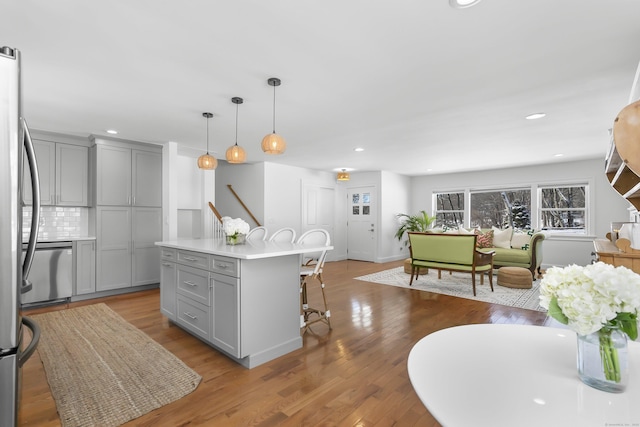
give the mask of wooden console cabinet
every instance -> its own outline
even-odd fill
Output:
[[[636,273],[640,274],[640,250],[637,250],[630,247],[630,241],[626,239],[618,239],[615,244],[607,239],[596,239],[594,242],[594,247],[599,261],[616,266],[623,266],[630,269]]]

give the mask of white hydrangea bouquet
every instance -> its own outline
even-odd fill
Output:
[[[249,224],[240,218],[222,217],[223,229],[226,235],[227,243],[232,244],[242,243],[243,238],[250,230]]]
[[[564,268],[552,267],[546,271],[540,285],[540,305],[548,310],[549,315],[563,324],[567,325],[579,335],[586,336],[597,332],[599,337],[599,348],[606,381],[620,382],[620,368],[617,349],[612,340],[611,333],[615,330],[621,331],[632,340],[637,339],[638,333],[637,315],[640,310],[640,275],[622,266],[618,267],[600,262],[583,267],[575,265],[571,265]]]

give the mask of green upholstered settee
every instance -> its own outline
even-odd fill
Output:
[[[411,255],[411,277],[409,285],[411,285],[420,268],[438,269],[438,278],[441,278],[441,271],[458,271],[471,273],[471,279],[474,297],[476,293],[475,279],[477,273],[481,274],[481,285],[485,274],[489,275],[489,282],[493,291],[492,277],[493,273],[493,251],[480,251],[476,246],[476,235],[460,235],[408,232]]]
[[[542,261],[542,246],[545,236],[542,232],[532,232],[528,233],[514,233],[510,240],[510,248],[493,246],[482,250],[488,250],[495,251],[494,260],[494,267],[497,268],[505,266],[522,267],[528,269],[531,273],[534,280],[536,277],[536,273],[540,274],[540,268]],[[528,239],[524,238],[528,235]]]
[[[510,229],[500,230],[495,228],[491,229],[471,230],[460,228],[447,230],[437,229],[433,229],[428,232],[440,234],[477,234],[479,244],[488,240],[489,246],[479,250],[486,251],[495,251],[493,262],[495,268],[506,266],[520,267],[528,269],[531,273],[534,280],[536,277],[536,273],[540,274],[540,269],[543,254],[542,246],[545,236],[542,232],[526,231],[514,231]]]

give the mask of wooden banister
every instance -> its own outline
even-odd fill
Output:
[[[236,192],[235,192],[230,184],[227,184],[227,186],[232,193],[234,195],[241,205],[250,216],[257,225],[257,226],[261,226],[260,222],[259,222],[244,203]]]
[[[208,204],[210,208],[213,212],[214,214],[220,222],[222,222],[222,218],[220,214],[213,204],[210,201]]]

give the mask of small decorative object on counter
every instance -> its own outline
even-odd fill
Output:
[[[580,379],[586,384],[597,389],[609,392],[619,393],[625,390],[628,380],[628,359],[627,338],[634,340],[638,337],[637,315],[640,310],[640,275],[622,266],[617,267],[600,262],[584,267],[573,265],[563,268],[553,267],[547,270],[540,285],[540,305],[548,310],[548,314],[560,322],[567,325],[578,334],[577,355],[577,366]]]
[[[250,225],[240,218],[222,217],[223,224],[223,228],[226,236],[226,245],[233,245],[244,244],[246,235],[250,231]]]

